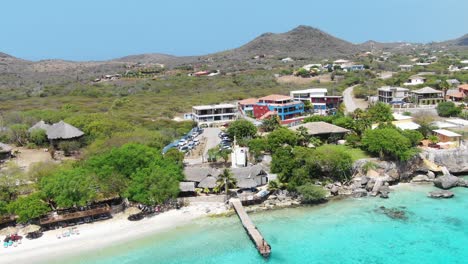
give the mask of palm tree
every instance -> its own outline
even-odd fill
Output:
[[[226,195],[226,198],[228,198],[228,191],[229,187],[235,187],[236,181],[231,172],[229,169],[225,169],[222,171],[224,172],[219,175],[217,182],[219,189],[223,189],[221,188],[224,187]]]

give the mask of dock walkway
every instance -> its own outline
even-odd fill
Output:
[[[230,202],[233,206],[244,228],[255,245],[260,254],[264,257],[269,257],[271,251],[271,247],[263,237],[246,212],[240,200],[232,198],[234,199],[230,199]]]

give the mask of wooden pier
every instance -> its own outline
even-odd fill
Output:
[[[262,256],[266,258],[270,255],[271,251],[271,247],[263,237],[246,212],[240,200],[232,198],[234,199],[230,199],[230,202],[234,208],[244,228],[259,252]]]

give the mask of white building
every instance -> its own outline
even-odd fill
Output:
[[[231,156],[232,168],[245,167],[247,166],[248,155],[249,149],[246,147],[242,147],[235,145],[237,146],[234,146]]]
[[[403,102],[405,98],[409,97],[409,89],[399,87],[395,87],[385,86],[378,89],[378,101],[381,102],[386,103],[390,103]]]
[[[327,95],[328,91],[326,88],[310,88],[310,89],[291,91],[290,96],[296,101],[300,101],[304,102],[309,101],[313,106],[315,110],[325,110],[331,108],[337,108],[342,101],[342,96],[331,96]]]
[[[234,121],[237,117],[237,107],[232,104],[220,104],[216,105],[210,105],[192,106],[192,114],[194,122],[202,123],[225,122]]]
[[[424,84],[426,80],[426,78],[422,76],[419,76],[415,75],[417,76],[412,76],[403,84],[409,86]]]

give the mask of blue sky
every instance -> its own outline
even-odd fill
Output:
[[[468,33],[468,1],[464,0],[336,0],[332,1],[298,0],[293,1],[257,0],[242,0],[228,1],[218,0],[178,1],[164,0],[77,0],[73,1],[57,0],[5,0],[1,2],[0,31],[0,51],[22,58],[32,60],[55,58],[74,60],[102,60],[143,53],[164,53],[176,55],[202,55],[237,47],[266,32],[285,32],[299,25],[307,25],[319,28],[333,35],[355,43],[363,42],[370,39],[384,42],[397,41],[425,42],[452,39]]]

